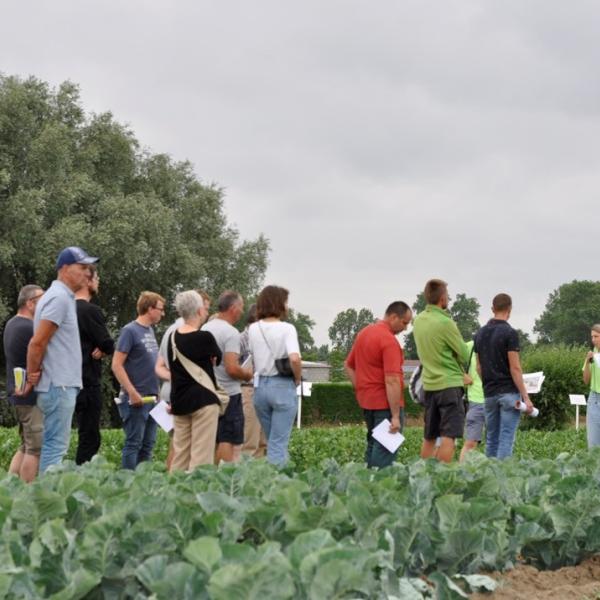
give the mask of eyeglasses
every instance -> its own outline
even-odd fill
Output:
[[[30,301],[37,302],[43,295],[43,293],[42,293],[29,299]]]
[[[164,307],[160,307],[156,306],[155,307],[151,307],[155,310],[157,310],[164,314],[165,312],[165,311]]]

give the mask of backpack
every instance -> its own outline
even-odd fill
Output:
[[[422,373],[422,365],[419,365],[417,369],[412,373],[409,384],[409,392],[411,397],[414,402],[423,406],[425,405],[425,391],[423,386]]]

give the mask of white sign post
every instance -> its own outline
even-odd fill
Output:
[[[586,406],[586,399],[584,395],[578,394],[570,394],[569,396],[570,404],[576,406],[576,430],[579,430],[579,406]]]
[[[306,382],[302,381],[300,385],[298,385],[296,391],[298,398],[297,424],[297,428],[300,429],[301,427],[301,423],[302,401],[303,397],[307,396],[311,396],[312,382]]]

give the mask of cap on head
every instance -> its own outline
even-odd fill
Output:
[[[56,269],[59,270],[62,266],[74,264],[93,264],[98,262],[100,258],[89,256],[81,247],[72,246],[63,249],[58,255],[56,265]]]

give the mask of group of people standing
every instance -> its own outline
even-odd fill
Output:
[[[508,323],[512,308],[512,300],[506,293],[495,295],[492,304],[493,318],[477,332],[474,339],[467,344],[448,311],[449,296],[446,282],[433,278],[425,286],[424,293],[426,308],[414,318],[413,333],[422,370],[422,381],[424,392],[424,432],[420,457],[450,462],[454,456],[456,440],[465,436],[461,459],[482,440],[484,425],[486,429],[486,456],[502,459],[511,456],[521,412],[531,413],[534,409],[525,386],[519,358],[520,351],[518,333]],[[367,429],[366,463],[370,467],[384,467],[393,463],[397,456],[373,438],[372,431],[383,420],[390,419],[390,433],[401,431],[404,418],[403,377],[403,351],[395,336],[411,323],[413,315],[407,303],[399,301],[390,304],[382,320],[363,329],[358,335],[345,364],[348,375],[355,387],[357,399],[364,412]],[[586,369],[595,368],[593,362],[586,362]],[[600,349],[600,327],[597,344]]]
[[[60,252],[56,261],[57,277],[46,291],[36,285],[26,285],[19,291],[17,313],[5,326],[3,343],[6,358],[8,399],[15,407],[22,442],[8,469],[28,482],[62,460],[69,446],[72,421],[75,414],[79,433],[76,461],[78,465],[91,459],[100,448],[101,380],[101,359],[112,354],[112,371],[121,388],[116,401],[126,437],[122,451],[122,468],[133,469],[141,462],[151,460],[158,426],[149,413],[161,398],[168,402],[174,424],[167,462],[168,470],[190,470],[201,464],[238,460],[243,449],[255,457],[265,453],[268,461],[281,466],[288,460],[288,444],[297,408],[296,386],[301,382],[301,357],[295,326],[284,322],[288,309],[288,290],[277,286],[265,286],[249,311],[246,329],[240,333],[236,327],[244,312],[243,298],[236,291],[226,291],[218,298],[217,313],[208,320],[211,299],[201,290],[181,291],[174,300],[179,319],[168,328],[159,347],[153,330],[165,314],[166,299],[154,292],[143,291],[137,301],[137,317],[122,328],[115,343],[110,335],[101,309],[91,300],[99,288],[98,260],[78,247],[67,247]],[[20,387],[15,380],[15,369],[25,369],[26,379]],[[287,368],[278,367],[283,360]]]
[[[116,341],[110,336],[102,310],[91,300],[99,291],[98,259],[76,246],[61,250],[56,261],[57,277],[45,292],[39,285],[25,285],[18,295],[17,314],[6,323],[3,342],[7,368],[8,398],[15,408],[22,443],[11,461],[10,471],[28,482],[62,460],[68,448],[74,414],[79,432],[76,463],[89,461],[100,449],[101,359],[112,354],[112,371],[121,388],[116,401],[126,437],[122,451],[122,468],[133,469],[141,462],[151,460],[158,426],[150,413],[160,399],[167,401],[174,423],[167,462],[168,470],[190,470],[200,465],[239,460],[243,450],[254,456],[264,455],[272,464],[283,465],[288,461],[288,445],[297,410],[296,388],[301,382],[301,358],[296,328],[286,321],[289,291],[277,286],[265,286],[247,313],[245,330],[235,328],[244,313],[244,300],[238,292],[227,290],[217,300],[217,312],[209,319],[210,297],[200,289],[178,292],[174,302],[179,318],[167,329],[159,347],[153,329],[165,315],[166,299],[156,292],[143,291],[137,301],[137,317],[122,328]],[[446,281],[431,279],[423,289],[427,307],[414,318],[414,339],[422,368],[425,418],[421,457],[451,462],[457,438],[465,437],[461,459],[481,441],[486,428],[486,455],[502,459],[511,456],[521,414],[534,411],[523,380],[518,333],[509,325],[513,302],[508,294],[497,294],[492,301],[493,318],[466,344],[447,310],[449,299]],[[397,458],[373,437],[373,429],[388,418],[390,433],[403,431],[404,415],[403,351],[397,336],[413,322],[413,312],[405,302],[395,301],[388,306],[382,320],[361,329],[344,364],[364,413],[367,429],[366,464],[370,467],[387,467]],[[593,350],[584,358],[583,379],[590,387],[587,428],[589,445],[600,445],[600,324],[592,327]],[[22,385],[16,385],[15,370],[25,369],[26,378]]]

